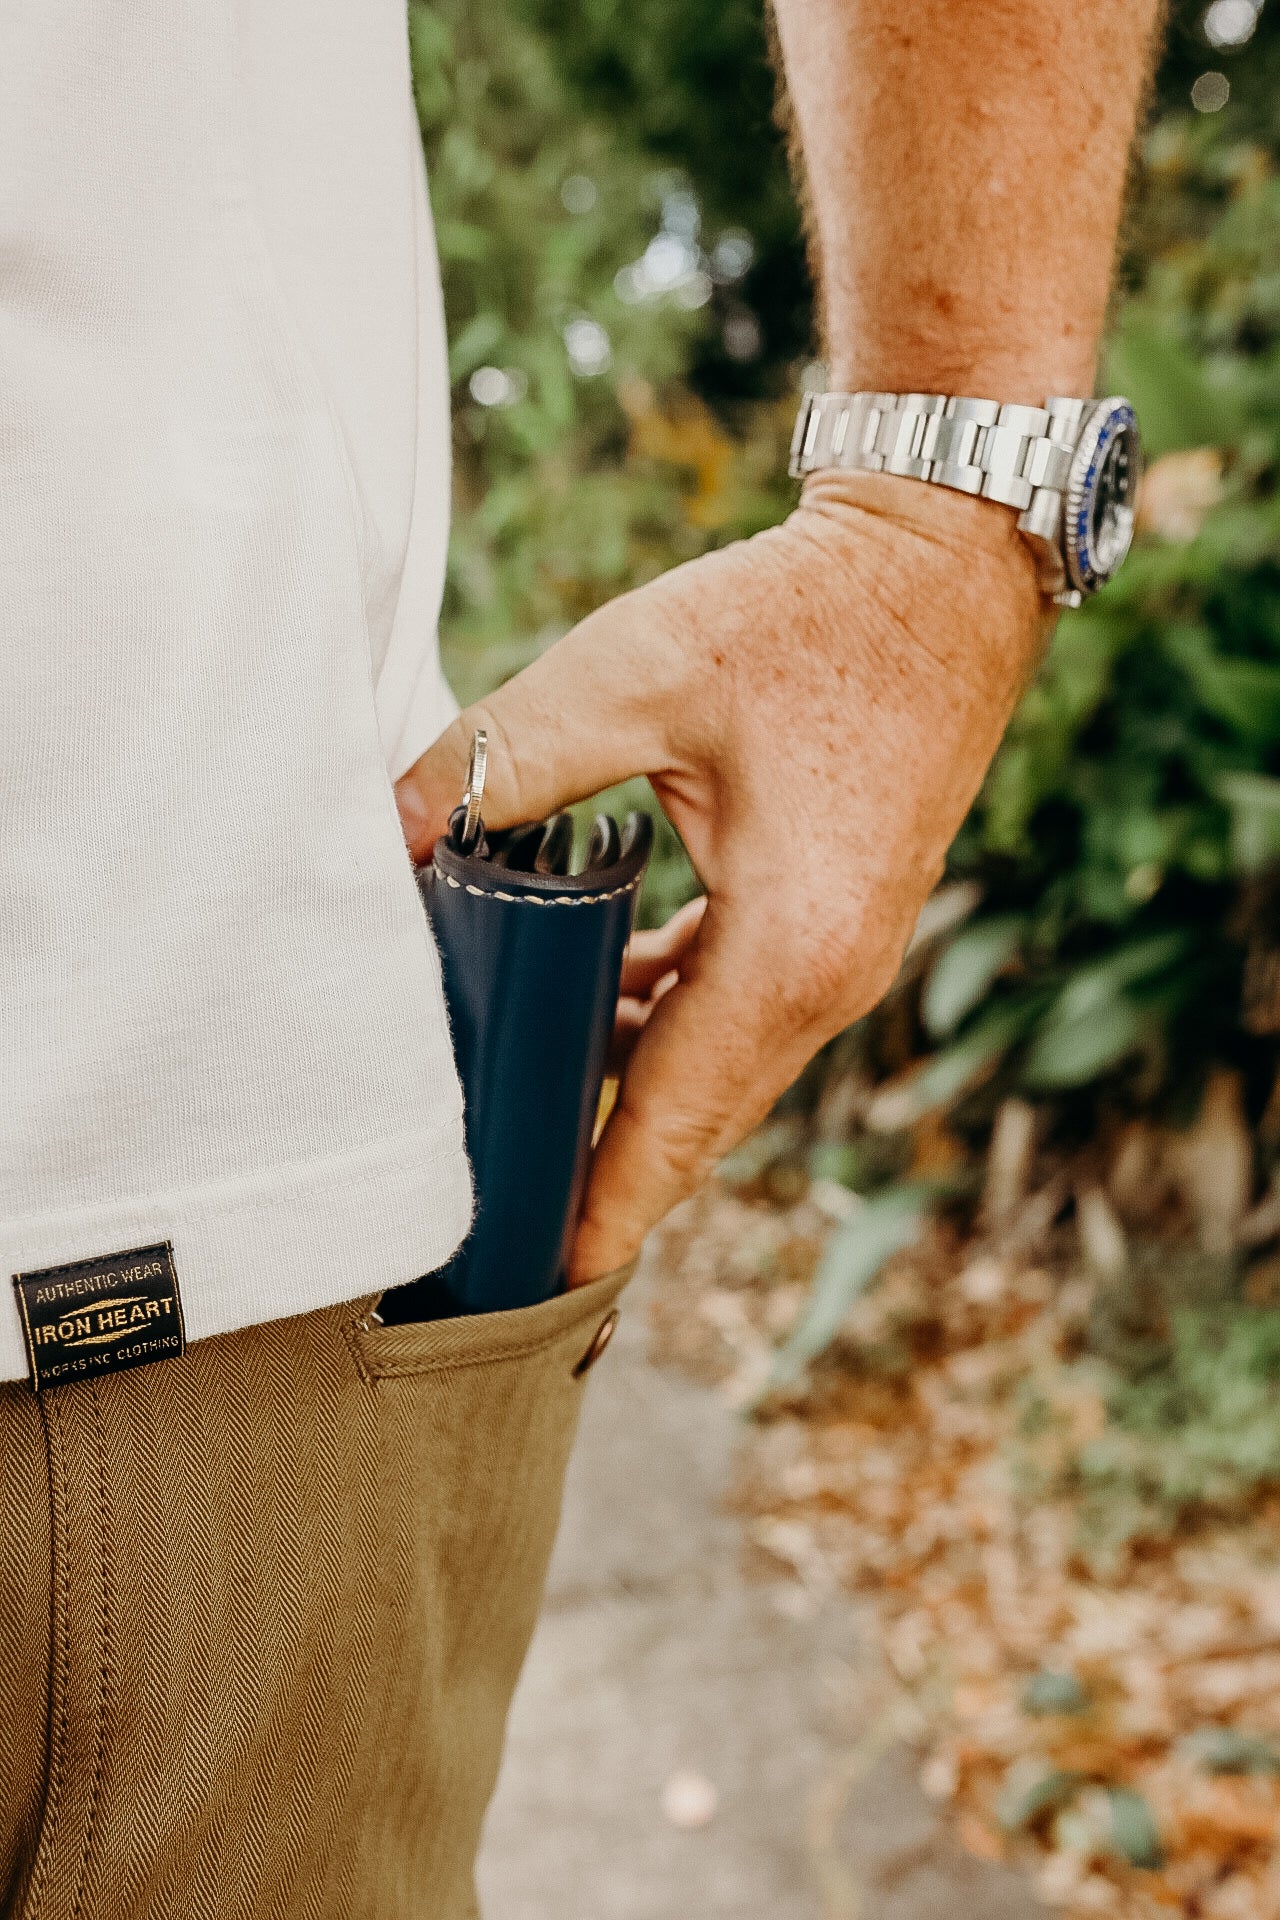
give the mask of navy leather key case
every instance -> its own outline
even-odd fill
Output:
[[[468,836],[460,808],[417,877],[441,955],[445,996],[465,1102],[465,1127],[477,1201],[473,1226],[461,1249],[442,1271],[383,1296],[382,1319],[400,1322],[528,1306],[561,1290],[582,1200],[618,997],[622,959],[654,833],[650,817],[632,812],[621,831],[607,815],[597,816],[580,870],[572,873],[573,821],[567,814],[486,837],[476,811]]]

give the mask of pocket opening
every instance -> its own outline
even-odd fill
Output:
[[[381,1326],[371,1318],[372,1300],[360,1303],[349,1333],[362,1371],[371,1380],[428,1374],[461,1368],[524,1360],[572,1336],[587,1338],[597,1328],[635,1270],[635,1260],[618,1271],[534,1305],[485,1314],[452,1316],[445,1319]]]

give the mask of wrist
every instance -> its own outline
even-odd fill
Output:
[[[1033,554],[1017,527],[1015,518],[1000,503],[882,472],[829,468],[810,473],[801,484],[800,512],[818,517],[846,516],[849,510],[875,519],[951,552],[959,564],[979,562],[1007,579],[1011,590],[1038,605],[1041,599]]]
[[[966,673],[994,664],[999,677],[1023,682],[1037,668],[1056,615],[1040,588],[1034,554],[1010,513],[998,503],[876,471],[824,469],[805,478],[796,517],[823,549],[835,554],[848,538],[862,546],[870,538],[889,545],[882,568],[934,581],[937,605],[930,651],[951,653],[951,639],[964,635]],[[980,659],[988,633],[1002,634],[998,663]],[[1011,649],[1008,636],[1018,637]]]
[[[1029,340],[963,338],[948,324],[940,324],[935,335],[925,331],[898,332],[878,343],[864,333],[845,341],[827,340],[828,385],[839,391],[871,390],[979,395],[1007,403],[1041,407],[1048,395],[1087,395],[1093,392],[1097,369],[1096,335],[1092,315],[1084,326],[1047,312],[1038,317],[1041,329]]]

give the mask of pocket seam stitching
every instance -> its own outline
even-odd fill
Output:
[[[66,1452],[59,1405],[55,1395],[42,1407],[50,1477],[51,1541],[51,1614],[48,1737],[43,1802],[31,1858],[15,1910],[19,1920],[39,1920],[57,1836],[62,1832],[60,1818],[66,1781],[65,1759],[68,1735],[71,1651],[70,1594],[70,1530],[66,1489]]]
[[[365,1352],[358,1333],[354,1336],[373,1379],[424,1376],[436,1373],[457,1371],[536,1357],[567,1338],[574,1328],[569,1327],[525,1345],[509,1343],[485,1353],[455,1358],[445,1355],[419,1361],[391,1362],[383,1364]]]
[[[107,1732],[106,1728],[112,1618],[112,1568],[108,1561],[110,1536],[106,1476],[106,1463],[99,1384],[94,1380],[92,1390],[98,1485],[97,1489],[100,1531],[99,1552],[101,1603],[101,1642],[98,1661],[96,1734],[93,1777],[71,1920],[77,1920],[82,1911],[92,1850],[99,1823]]]
[[[354,1312],[343,1315],[340,1323],[343,1340],[352,1356],[357,1374],[364,1384],[371,1386],[375,1383],[375,1376],[367,1363],[361,1343],[362,1325],[381,1296],[377,1294],[371,1294],[357,1304]]]
[[[569,1338],[587,1324],[592,1316],[583,1315],[581,1319],[529,1343],[522,1344],[510,1341],[487,1352],[456,1358],[445,1355],[419,1361],[390,1361],[384,1364],[368,1352],[357,1322],[350,1323],[349,1331],[353,1346],[358,1350],[362,1370],[374,1379],[422,1376],[434,1373],[455,1371],[535,1357]]]

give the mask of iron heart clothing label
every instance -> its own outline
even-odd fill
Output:
[[[164,1243],[13,1276],[35,1390],[92,1378],[182,1355],[185,1349],[185,1331],[171,1244]]]

